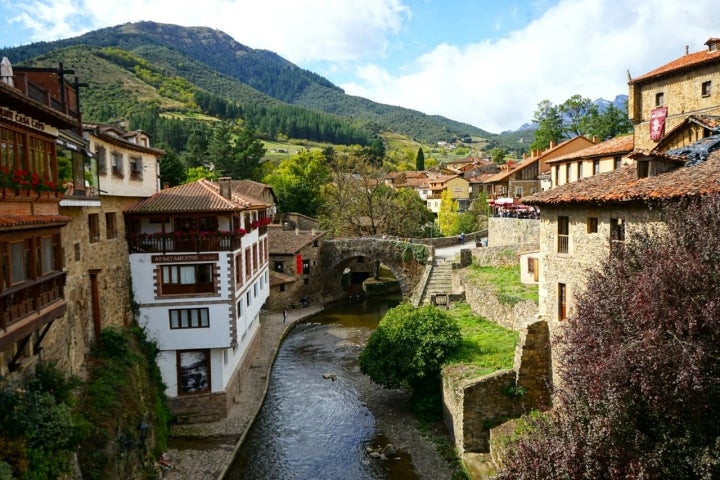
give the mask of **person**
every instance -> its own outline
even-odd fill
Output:
[[[462,245],[464,242],[464,237],[465,239],[464,233],[463,231],[460,235],[459,240]]]
[[[287,314],[287,310],[285,308],[283,311],[283,323],[286,323]]]

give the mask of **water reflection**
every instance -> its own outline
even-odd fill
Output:
[[[399,297],[347,302],[332,306],[312,318],[310,322],[297,325],[282,344],[272,371],[267,397],[260,413],[237,456],[226,479],[333,479],[415,479],[409,460],[405,456],[399,461],[383,462],[370,458],[364,450],[368,444],[377,444],[378,440],[373,413],[363,403],[357,386],[360,375],[357,358],[368,337],[386,311],[399,303]],[[330,373],[335,374],[334,380],[322,376]]]

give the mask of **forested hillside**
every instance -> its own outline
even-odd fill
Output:
[[[74,70],[81,81],[91,84],[84,94],[83,109],[87,120],[102,121],[120,118],[149,101],[157,105],[162,110],[215,116],[219,112],[207,110],[207,105],[225,102],[226,111],[236,113],[266,136],[283,135],[289,138],[306,138],[334,143],[369,143],[379,133],[394,132],[426,144],[470,137],[487,138],[490,134],[476,127],[439,116],[430,116],[417,111],[377,103],[363,98],[346,95],[341,89],[317,74],[300,68],[272,52],[252,49],[239,43],[223,32],[203,27],[186,27],[148,22],[138,22],[100,29],[78,37],[0,50],[0,56],[6,56],[16,65],[55,66],[59,60]],[[198,103],[196,94],[204,100]]]

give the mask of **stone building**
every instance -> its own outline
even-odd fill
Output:
[[[706,48],[691,54],[687,46],[684,55],[640,76],[629,79],[628,113],[634,125],[635,149],[646,151],[653,150],[666,134],[682,124],[691,116],[720,116],[720,38],[710,38],[705,42]],[[706,134],[703,128],[687,130],[682,141],[686,144],[692,143]],[[668,148],[678,147],[682,145],[674,145]]]
[[[13,69],[8,60],[3,58],[0,81],[0,181],[2,185],[2,198],[0,202],[0,377],[19,375],[40,360],[62,359],[67,354],[55,341],[62,333],[65,313],[68,307],[63,252],[64,227],[72,220],[60,213],[62,175],[58,160],[58,145],[62,142],[73,142],[71,146],[81,152],[84,146],[80,138],[80,115],[77,109],[77,88],[65,80],[62,65],[55,69]],[[63,170],[73,177],[83,178],[82,164],[72,163]],[[71,170],[80,167],[78,173]]]
[[[720,171],[720,149],[697,161],[683,162],[681,158],[658,154],[639,158],[637,165],[628,165],[616,170],[566,184],[525,199],[526,203],[540,207],[539,308],[540,317],[547,321],[551,332],[557,331],[565,319],[573,315],[577,297],[584,289],[588,278],[613,248],[619,248],[637,232],[662,226],[660,202],[704,195],[720,193],[720,185],[717,181]],[[714,145],[720,147],[720,136]]]
[[[202,180],[163,190],[124,209],[134,298],[139,306],[139,323],[160,348],[157,360],[166,388],[170,408],[180,422],[213,421],[225,417],[239,389],[240,366],[258,339],[260,310],[267,300],[269,292],[269,247],[267,231],[275,206],[232,189],[236,184],[227,177],[214,182]]]
[[[130,276],[123,210],[140,199],[152,196],[159,190],[159,160],[164,151],[150,147],[148,136],[141,131],[129,131],[114,125],[85,124],[82,129],[87,154],[82,163],[90,166],[82,182],[69,183],[64,199],[60,203],[60,212],[71,219],[63,234],[63,246],[67,276],[66,288],[68,309],[59,342],[67,354],[57,361],[74,373],[81,373],[85,354],[95,342],[104,327],[129,325],[132,319],[130,289]],[[59,146],[59,151],[69,158],[78,153]]]
[[[289,229],[289,225],[269,225],[268,233],[271,276],[271,294],[268,300],[268,309],[273,310],[280,310],[300,305],[303,298],[311,299],[317,297],[313,291],[314,287],[311,283],[311,276],[317,264],[318,251],[327,232],[316,230]]]

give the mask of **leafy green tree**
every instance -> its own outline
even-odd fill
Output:
[[[586,119],[592,113],[597,112],[597,108],[589,98],[582,97],[581,95],[575,94],[558,107],[559,112],[562,118],[563,124],[563,138],[573,138],[587,133]]]
[[[186,183],[189,183],[198,180],[202,178],[209,180],[216,180],[217,176],[216,172],[210,170],[204,167],[200,166],[198,167],[192,167],[187,170]]]
[[[426,231],[425,226],[434,219],[434,214],[428,210],[425,201],[412,189],[406,188],[402,188],[394,192],[389,212],[384,217],[385,220],[382,227],[382,233],[397,236],[402,238],[421,237],[425,236]]]
[[[417,152],[416,158],[415,161],[416,170],[419,171],[424,171],[425,169],[425,160],[424,153],[422,147],[420,147]]]
[[[559,354],[558,371],[560,378],[555,393],[555,408],[551,413],[529,422],[528,433],[509,446],[499,479],[707,479],[720,478],[720,304],[717,293],[720,287],[720,195],[670,205],[657,205],[663,212],[666,228],[638,232],[601,264],[577,300],[575,314],[565,322],[562,334],[553,347]]]
[[[220,122],[215,128],[210,142],[208,146],[208,153],[215,166],[218,176],[228,176],[234,179],[246,179],[258,181],[262,178],[262,170],[260,163],[266,150],[262,141],[257,138],[254,131],[245,127],[241,127],[236,124],[228,122]]]
[[[280,162],[278,167],[265,177],[264,182],[271,185],[277,198],[279,212],[284,213],[294,212],[315,217],[322,202],[321,191],[323,186],[331,180],[331,174],[325,154],[317,150],[312,151],[304,150]]]
[[[446,190],[444,190],[441,195],[441,200],[438,215],[438,222],[439,228],[444,236],[451,236],[460,232],[458,229],[458,205],[456,201],[452,199],[450,192]]]
[[[501,164],[505,163],[505,157],[507,156],[507,152],[504,148],[498,147],[493,147],[489,152],[492,161],[497,164]]]
[[[160,180],[163,185],[166,183],[170,186],[176,186],[181,184],[185,181],[187,173],[185,167],[181,161],[179,156],[171,149],[165,146],[160,145],[158,148],[164,149],[165,153],[160,160]]]
[[[202,167],[209,168],[212,164],[211,160],[208,156],[208,149],[211,132],[210,127],[204,123],[194,123],[181,156],[182,163],[188,168],[195,167]]]
[[[586,119],[587,133],[588,137],[596,137],[601,141],[609,140],[617,136],[629,133],[633,131],[632,123],[628,117],[626,112],[610,104],[602,114],[596,110],[590,113]]]
[[[359,356],[361,371],[377,383],[387,388],[407,387],[416,388],[427,381],[439,384],[441,368],[444,362],[461,344],[460,329],[455,320],[445,312],[430,305],[417,308],[409,304],[401,304],[387,312],[369,338],[366,346]]]
[[[543,150],[547,149],[552,142],[559,143],[564,137],[565,132],[560,109],[552,104],[549,100],[544,100],[539,103],[532,120],[539,126],[535,132],[535,137],[529,148],[532,150],[538,149]]]

